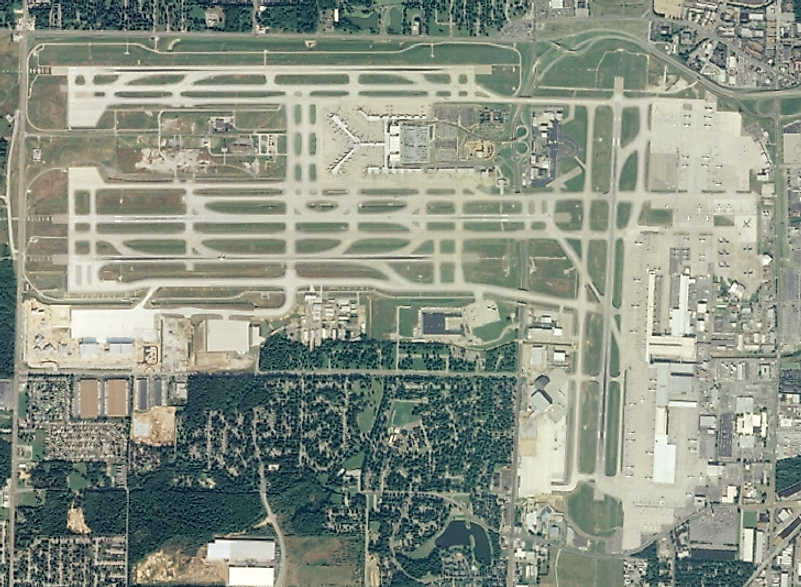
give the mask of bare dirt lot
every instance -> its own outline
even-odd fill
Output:
[[[206,548],[202,547],[194,557],[188,557],[180,550],[166,548],[152,554],[133,568],[133,575],[134,583],[139,585],[164,583],[173,584],[224,585],[226,578],[226,565],[210,565],[205,562]]]
[[[147,412],[141,413],[134,413],[133,417],[132,434],[132,440],[137,443],[153,446],[158,446],[169,445],[173,443],[175,438],[175,419],[176,407],[155,406]],[[148,430],[148,434],[140,436],[137,433],[139,428]]]

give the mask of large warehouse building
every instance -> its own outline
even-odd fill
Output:
[[[273,587],[274,583],[274,568],[256,567],[229,567],[228,578],[228,587]]]

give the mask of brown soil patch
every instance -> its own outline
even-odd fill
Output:
[[[147,412],[141,413],[134,413],[133,417],[132,432],[132,440],[137,443],[153,446],[158,446],[169,445],[173,443],[175,438],[175,419],[176,407],[156,406]],[[139,435],[140,432],[147,430],[147,434]]]
[[[202,547],[194,557],[186,556],[181,550],[163,549],[150,555],[133,568],[133,580],[134,584],[178,583],[183,584],[211,585],[224,585],[227,578],[227,570],[225,565],[210,565],[205,562],[206,548]]]
[[[128,381],[124,379],[110,379],[105,381],[106,401],[106,416],[111,417],[124,417],[128,415]]]
[[[90,534],[91,530],[87,525],[85,521],[83,512],[81,508],[71,508],[68,510],[67,529],[71,532],[77,534]]]

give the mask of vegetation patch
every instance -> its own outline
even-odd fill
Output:
[[[621,407],[622,397],[620,385],[617,381],[611,381],[609,385],[607,399],[606,418],[605,451],[604,467],[606,476],[612,476],[616,475],[618,468],[618,462],[621,433],[620,427],[621,417]]]
[[[673,225],[673,210],[670,208],[653,208],[650,201],[646,201],[643,205],[638,221],[638,224],[642,226],[655,226],[668,227]]]
[[[617,528],[623,527],[623,512],[622,503],[608,495],[603,495],[603,499],[595,499],[596,490],[592,485],[582,482],[567,498],[567,514],[570,520],[583,532],[591,536],[606,537],[611,536]]]
[[[612,152],[612,134],[613,112],[610,106],[598,106],[595,111],[592,157],[591,178],[593,192],[607,193],[610,187]]]
[[[603,296],[605,292],[607,252],[607,240],[594,239],[590,241],[588,248],[587,266],[588,272],[599,293]]]
[[[629,155],[621,169],[620,173],[619,188],[620,192],[633,192],[636,188],[638,173],[638,152],[636,151]]]

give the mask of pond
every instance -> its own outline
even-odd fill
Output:
[[[487,535],[484,529],[480,526],[463,521],[452,521],[440,537],[435,542],[437,547],[446,549],[454,546],[461,545],[472,547],[476,560],[483,565],[489,565],[491,562],[491,549]]]

